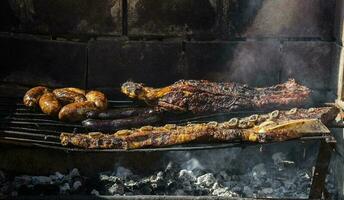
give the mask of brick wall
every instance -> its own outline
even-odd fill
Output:
[[[207,79],[217,81],[236,81],[256,86],[265,86],[275,84],[293,78],[315,90],[317,95],[316,100],[327,101],[335,98],[336,82],[336,61],[339,48],[335,41],[339,32],[334,28],[336,5],[335,0],[165,0],[41,0],[21,1],[9,0],[0,2],[5,18],[1,18],[0,51],[3,56],[0,79],[4,83],[13,83],[26,86],[45,84],[54,87],[69,85],[101,89],[105,91],[111,96],[118,93],[118,88],[123,81],[129,80],[140,81],[156,87],[171,83],[179,79]]]

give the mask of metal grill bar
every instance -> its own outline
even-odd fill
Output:
[[[21,103],[21,99],[8,98],[0,97],[0,110],[6,112],[0,112],[5,115],[0,118],[0,142],[12,143],[22,145],[37,146],[47,148],[59,149],[67,151],[100,152],[121,152],[125,151],[132,152],[174,151],[197,150],[215,149],[235,147],[244,147],[257,144],[245,143],[239,141],[228,143],[202,144],[189,144],[170,147],[152,148],[128,150],[118,149],[84,149],[63,147],[61,146],[59,137],[61,132],[86,132],[86,130],[79,124],[66,123],[53,119],[38,111],[33,111],[27,108]],[[221,113],[194,117],[194,116],[181,115],[173,118],[167,119],[163,122],[168,123],[184,124],[188,122],[206,122],[214,120],[225,120],[231,118],[231,117],[246,116],[256,113],[252,111],[245,111],[243,112]],[[139,105],[132,101],[119,101],[109,100],[109,108],[131,108]],[[315,136],[313,137],[305,137],[298,140],[298,141],[302,142],[310,140],[318,140],[325,139],[330,141],[332,140],[331,136]],[[263,111],[258,112],[262,113]]]

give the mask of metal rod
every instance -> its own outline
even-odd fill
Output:
[[[58,139],[59,141],[59,136],[53,135],[47,135],[35,133],[23,132],[19,131],[3,130],[4,131],[0,131],[0,134],[10,134],[25,136],[36,137],[40,137],[44,139],[45,140],[49,138]]]
[[[309,196],[310,199],[322,199],[324,191],[325,185],[325,180],[328,168],[331,158],[331,149],[332,149],[329,144],[324,141],[321,141],[320,145],[317,159],[313,176],[311,188]]]
[[[60,131],[49,130],[43,129],[28,128],[24,127],[16,127],[8,126],[10,127],[6,127],[6,129],[17,130],[22,131],[35,132],[50,133],[56,134],[60,134]],[[1,127],[0,129],[1,131]]]
[[[22,138],[6,137],[0,137],[2,139],[16,141],[24,142],[33,143],[40,143],[54,145],[60,145],[60,143],[59,142],[47,141],[37,140]]]
[[[52,123],[46,122],[48,123],[43,122],[39,122],[35,123],[22,121],[9,121],[4,123],[9,124],[15,124],[28,125],[41,126],[45,126],[60,127],[64,127],[79,128],[83,128],[83,126],[82,125],[68,124],[62,124]]]

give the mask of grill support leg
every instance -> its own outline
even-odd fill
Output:
[[[323,140],[322,140],[320,144],[319,150],[316,163],[310,192],[309,197],[309,199],[322,199],[325,191],[325,183],[326,175],[328,171],[328,167],[331,159],[331,154],[332,148],[330,144]]]

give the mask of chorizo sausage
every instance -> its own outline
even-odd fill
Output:
[[[85,101],[83,102],[77,102],[66,105],[61,109],[58,116],[60,120],[65,121],[73,122],[80,121],[86,118],[87,111],[88,112],[97,110],[97,108],[94,103],[94,102],[89,101]]]
[[[53,93],[49,92],[44,94],[43,94],[39,100],[39,105],[43,113],[44,113],[51,116],[57,116],[61,108],[61,104],[60,103]]]
[[[86,101],[85,92],[86,91],[76,88],[61,88],[53,90],[53,92],[57,99],[63,103],[64,105],[67,104],[77,102],[82,102]]]
[[[132,117],[140,115],[146,115],[156,113],[161,113],[152,108],[123,108],[121,109],[111,109],[103,111],[94,111],[87,113],[87,118],[94,119],[116,119],[121,118]]]
[[[126,129],[130,128],[137,127],[149,124],[153,124],[160,121],[161,120],[160,116],[155,114],[156,115],[143,115],[122,119],[103,120],[99,119],[89,119],[82,121],[82,125],[89,130],[94,131],[105,131],[109,132],[114,131],[121,129]]]
[[[99,110],[105,110],[107,107],[107,99],[103,93],[98,91],[91,91],[87,93],[86,96],[87,101],[89,101],[94,102],[94,103]]]
[[[23,102],[25,106],[32,107],[36,107],[38,105],[39,101],[39,100],[44,93],[48,92],[49,89],[46,87],[42,86],[38,86],[33,88],[32,88],[26,92],[26,93],[23,98]]]

